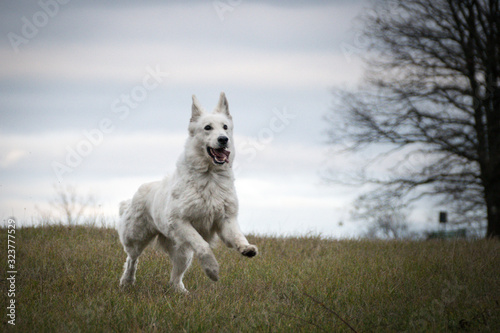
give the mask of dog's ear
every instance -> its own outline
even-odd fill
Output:
[[[192,109],[192,113],[191,117],[190,122],[194,122],[201,116],[203,112],[203,108],[200,105],[200,104],[195,95],[192,95],[192,102],[193,100]]]
[[[224,114],[230,118],[231,118],[229,111],[228,103],[224,92],[221,92],[218,104],[216,109],[215,112]]]

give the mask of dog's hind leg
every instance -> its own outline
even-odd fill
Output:
[[[175,290],[184,293],[188,293],[182,281],[184,274],[190,266],[192,261],[193,254],[193,250],[188,246],[184,246],[176,247],[164,236],[160,234],[158,237],[158,242],[161,247],[168,253],[171,259],[173,266],[170,279],[170,283]]]
[[[124,267],[124,272],[120,280],[120,286],[124,287],[127,286],[131,285],[135,283],[135,275],[137,267],[138,259],[140,253],[133,249],[130,249],[126,248],[125,251],[126,251],[128,256],[127,257]]]
[[[127,258],[124,267],[124,271],[122,276],[120,280],[120,286],[125,287],[123,286],[128,286],[134,284],[136,279],[135,277],[136,269],[137,271],[138,258],[141,254],[149,242],[150,241],[143,243],[135,243],[131,245],[124,246],[125,251],[127,254]]]
[[[150,232],[144,232],[141,234],[131,234],[121,237],[121,240],[124,247],[124,250],[127,254],[127,258],[124,267],[124,271],[122,276],[120,280],[120,286],[126,286],[131,285],[135,283],[135,275],[137,268],[138,258],[146,247],[151,241],[155,235],[154,233]]]

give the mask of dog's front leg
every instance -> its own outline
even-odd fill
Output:
[[[249,257],[253,257],[258,254],[258,250],[256,246],[249,244],[246,238],[242,233],[237,222],[236,218],[228,218],[222,222],[220,227],[219,236],[224,243],[229,247],[234,248],[243,255]]]
[[[175,243],[183,247],[186,243],[193,250],[198,258],[203,269],[208,277],[214,281],[218,281],[219,277],[219,265],[209,245],[197,231],[192,226],[189,222],[181,222],[177,227],[174,232]]]

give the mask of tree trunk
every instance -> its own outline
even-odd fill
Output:
[[[488,220],[486,236],[488,238],[500,238],[500,182],[497,181],[496,184],[492,184],[486,187],[486,191],[485,196],[486,196],[487,212],[487,220]]]

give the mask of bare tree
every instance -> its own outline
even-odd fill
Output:
[[[343,143],[348,151],[360,151],[379,149],[378,159],[392,160],[391,177],[382,179],[364,174],[361,181],[374,183],[398,192],[411,200],[434,195],[447,204],[460,202],[463,210],[487,218],[487,237],[500,237],[500,12],[498,0],[382,0],[375,3],[374,8],[363,19],[363,36],[368,44],[365,60],[368,65],[365,86],[357,92],[336,91],[337,104],[327,118],[331,124],[330,138],[332,143]]]
[[[83,195],[79,193],[76,186],[68,184],[64,185],[55,183],[54,188],[55,195],[50,204],[52,208],[59,212],[63,216],[64,216],[68,225],[72,225],[80,221],[91,208],[95,206],[95,198],[91,195]]]
[[[409,209],[406,203],[401,200],[397,193],[386,192],[382,193],[379,192],[362,195],[355,201],[354,208],[350,215],[353,220],[367,223],[368,227],[365,234],[369,238],[398,239],[410,238],[414,236],[409,229],[409,220],[408,222]]]

